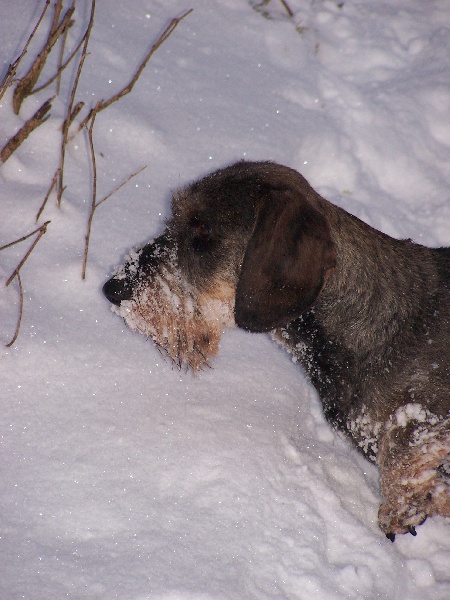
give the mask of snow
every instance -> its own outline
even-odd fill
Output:
[[[144,336],[131,332],[103,298],[100,287],[131,250],[160,233],[170,210],[171,191],[214,169],[240,159],[272,159],[298,169],[320,193],[390,235],[436,246],[450,244],[450,12],[445,2],[413,0],[289,0],[295,16],[289,21],[276,0],[267,5],[274,18],[265,18],[243,0],[197,0],[189,4],[173,0],[98,1],[95,26],[77,97],[91,105],[124,87],[145,53],[172,18],[195,8],[154,55],[131,93],[99,115],[93,132],[97,156],[99,199],[144,164],[149,167],[97,209],[94,219],[86,282],[81,280],[81,265],[90,198],[91,178],[86,137],[74,137],[67,151],[66,189],[60,209],[52,196],[39,222],[52,221],[21,272],[25,306],[19,338],[11,348],[2,345],[1,448],[0,596],[5,599],[80,598],[135,600],[349,599],[442,600],[450,598],[450,523],[441,517],[428,519],[415,536],[398,536],[393,545],[376,525],[379,500],[378,471],[325,424],[316,394],[299,368],[268,336],[248,334],[236,329],[225,332],[212,367],[195,376],[175,369]],[[36,229],[35,218],[56,169],[66,87],[54,102],[50,118],[1,167],[1,246]],[[19,0],[1,7],[1,77],[23,46],[44,3]],[[44,91],[26,101],[19,117],[12,113],[10,90],[0,103],[0,147],[50,94]],[[1,339],[4,345],[12,339],[19,306],[17,283],[0,288]],[[0,252],[0,273],[5,282],[30,246],[31,240]],[[79,0],[70,44],[87,25],[89,6]],[[27,55],[28,64],[41,43],[45,25]]]

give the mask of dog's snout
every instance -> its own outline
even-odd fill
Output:
[[[113,304],[119,306],[122,301],[131,299],[132,293],[132,289],[128,283],[126,279],[118,279],[112,278],[106,282],[103,287],[103,292],[107,299]]]

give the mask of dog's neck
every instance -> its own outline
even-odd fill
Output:
[[[410,324],[420,317],[424,304],[429,304],[435,283],[436,271],[432,261],[430,251],[407,240],[395,240],[376,230],[335,206],[329,205],[330,224],[337,251],[337,263],[335,271],[330,275],[322,293],[315,306],[315,313],[327,335],[339,337],[341,343],[352,352],[361,355],[377,352],[377,348],[386,347],[387,340],[393,340],[406,321]],[[420,260],[416,260],[416,255],[421,255]]]

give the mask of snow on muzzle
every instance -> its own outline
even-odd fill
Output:
[[[223,281],[216,280],[205,290],[196,290],[186,279],[179,269],[177,258],[177,247],[169,238],[162,236],[156,241],[130,253],[123,265],[117,269],[114,275],[103,287],[104,294],[113,305],[112,310],[124,319],[130,329],[136,330],[152,339],[159,349],[169,356],[179,368],[185,367],[196,371],[209,365],[209,359],[217,353],[220,339],[225,328],[234,326],[234,290],[231,285]]]

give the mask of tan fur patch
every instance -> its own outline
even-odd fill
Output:
[[[230,285],[219,281],[209,290],[199,294],[182,279],[176,270],[171,270],[166,266],[162,266],[159,274],[141,284],[131,300],[123,301],[120,306],[113,309],[124,318],[130,328],[138,331],[151,338],[160,349],[170,357],[179,368],[185,367],[196,371],[208,365],[209,359],[217,353],[220,339],[225,328],[234,326],[233,308],[234,304],[234,293]]]

